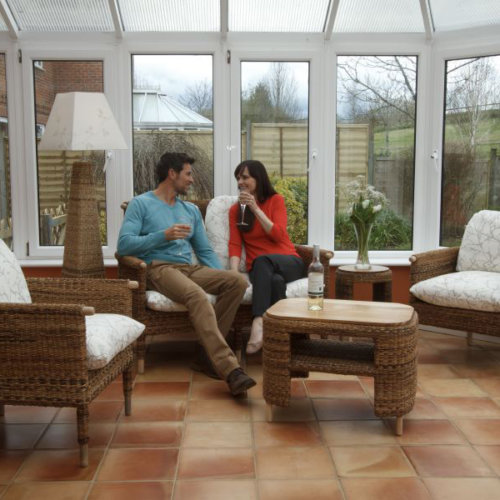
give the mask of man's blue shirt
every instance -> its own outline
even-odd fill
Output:
[[[192,264],[192,248],[200,263],[213,268],[222,269],[219,259],[213,250],[207,238],[200,211],[196,205],[176,198],[172,206],[157,197],[153,192],[149,191],[134,198],[128,205],[118,239],[118,254],[123,255],[132,255],[138,257],[149,264],[154,260],[159,260],[176,263]],[[191,224],[191,232],[187,238],[170,241],[165,239],[165,230],[175,224]]]

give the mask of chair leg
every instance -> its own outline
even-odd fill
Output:
[[[0,417],[3,417],[5,414],[5,408],[4,404],[0,404]]]
[[[473,344],[473,333],[471,332],[467,332],[467,344],[468,346],[472,346]]]
[[[401,416],[396,418],[396,435],[401,436],[403,433],[403,417]]]
[[[78,440],[80,447],[80,467],[88,467],[88,458],[89,424],[89,414],[88,405],[77,406],[77,420],[78,436]]]
[[[131,365],[122,373],[123,387],[124,396],[125,404],[125,415],[130,417],[131,413],[131,399],[133,380],[133,366]]]
[[[138,338],[136,346],[137,362],[137,369],[139,374],[143,374],[145,369],[145,361],[146,341],[146,337],[144,333]]]

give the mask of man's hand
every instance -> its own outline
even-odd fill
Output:
[[[164,231],[165,237],[166,240],[171,241],[186,238],[190,233],[192,227],[188,224],[175,224],[170,227]]]

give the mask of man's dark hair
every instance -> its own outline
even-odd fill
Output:
[[[179,174],[182,170],[184,165],[187,163],[191,165],[195,162],[195,159],[191,157],[184,153],[171,152],[167,152],[162,155],[159,161],[156,166],[156,172],[157,182],[160,183],[164,181],[168,176],[168,171],[172,169]]]

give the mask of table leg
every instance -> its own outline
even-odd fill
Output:
[[[268,422],[272,422],[274,417],[274,405],[270,404],[266,404],[266,421]]]
[[[392,302],[392,282],[383,282],[379,283],[373,283],[373,301],[382,302]]]
[[[396,435],[401,436],[403,433],[403,416],[399,416],[401,417],[397,417],[396,424]]]

